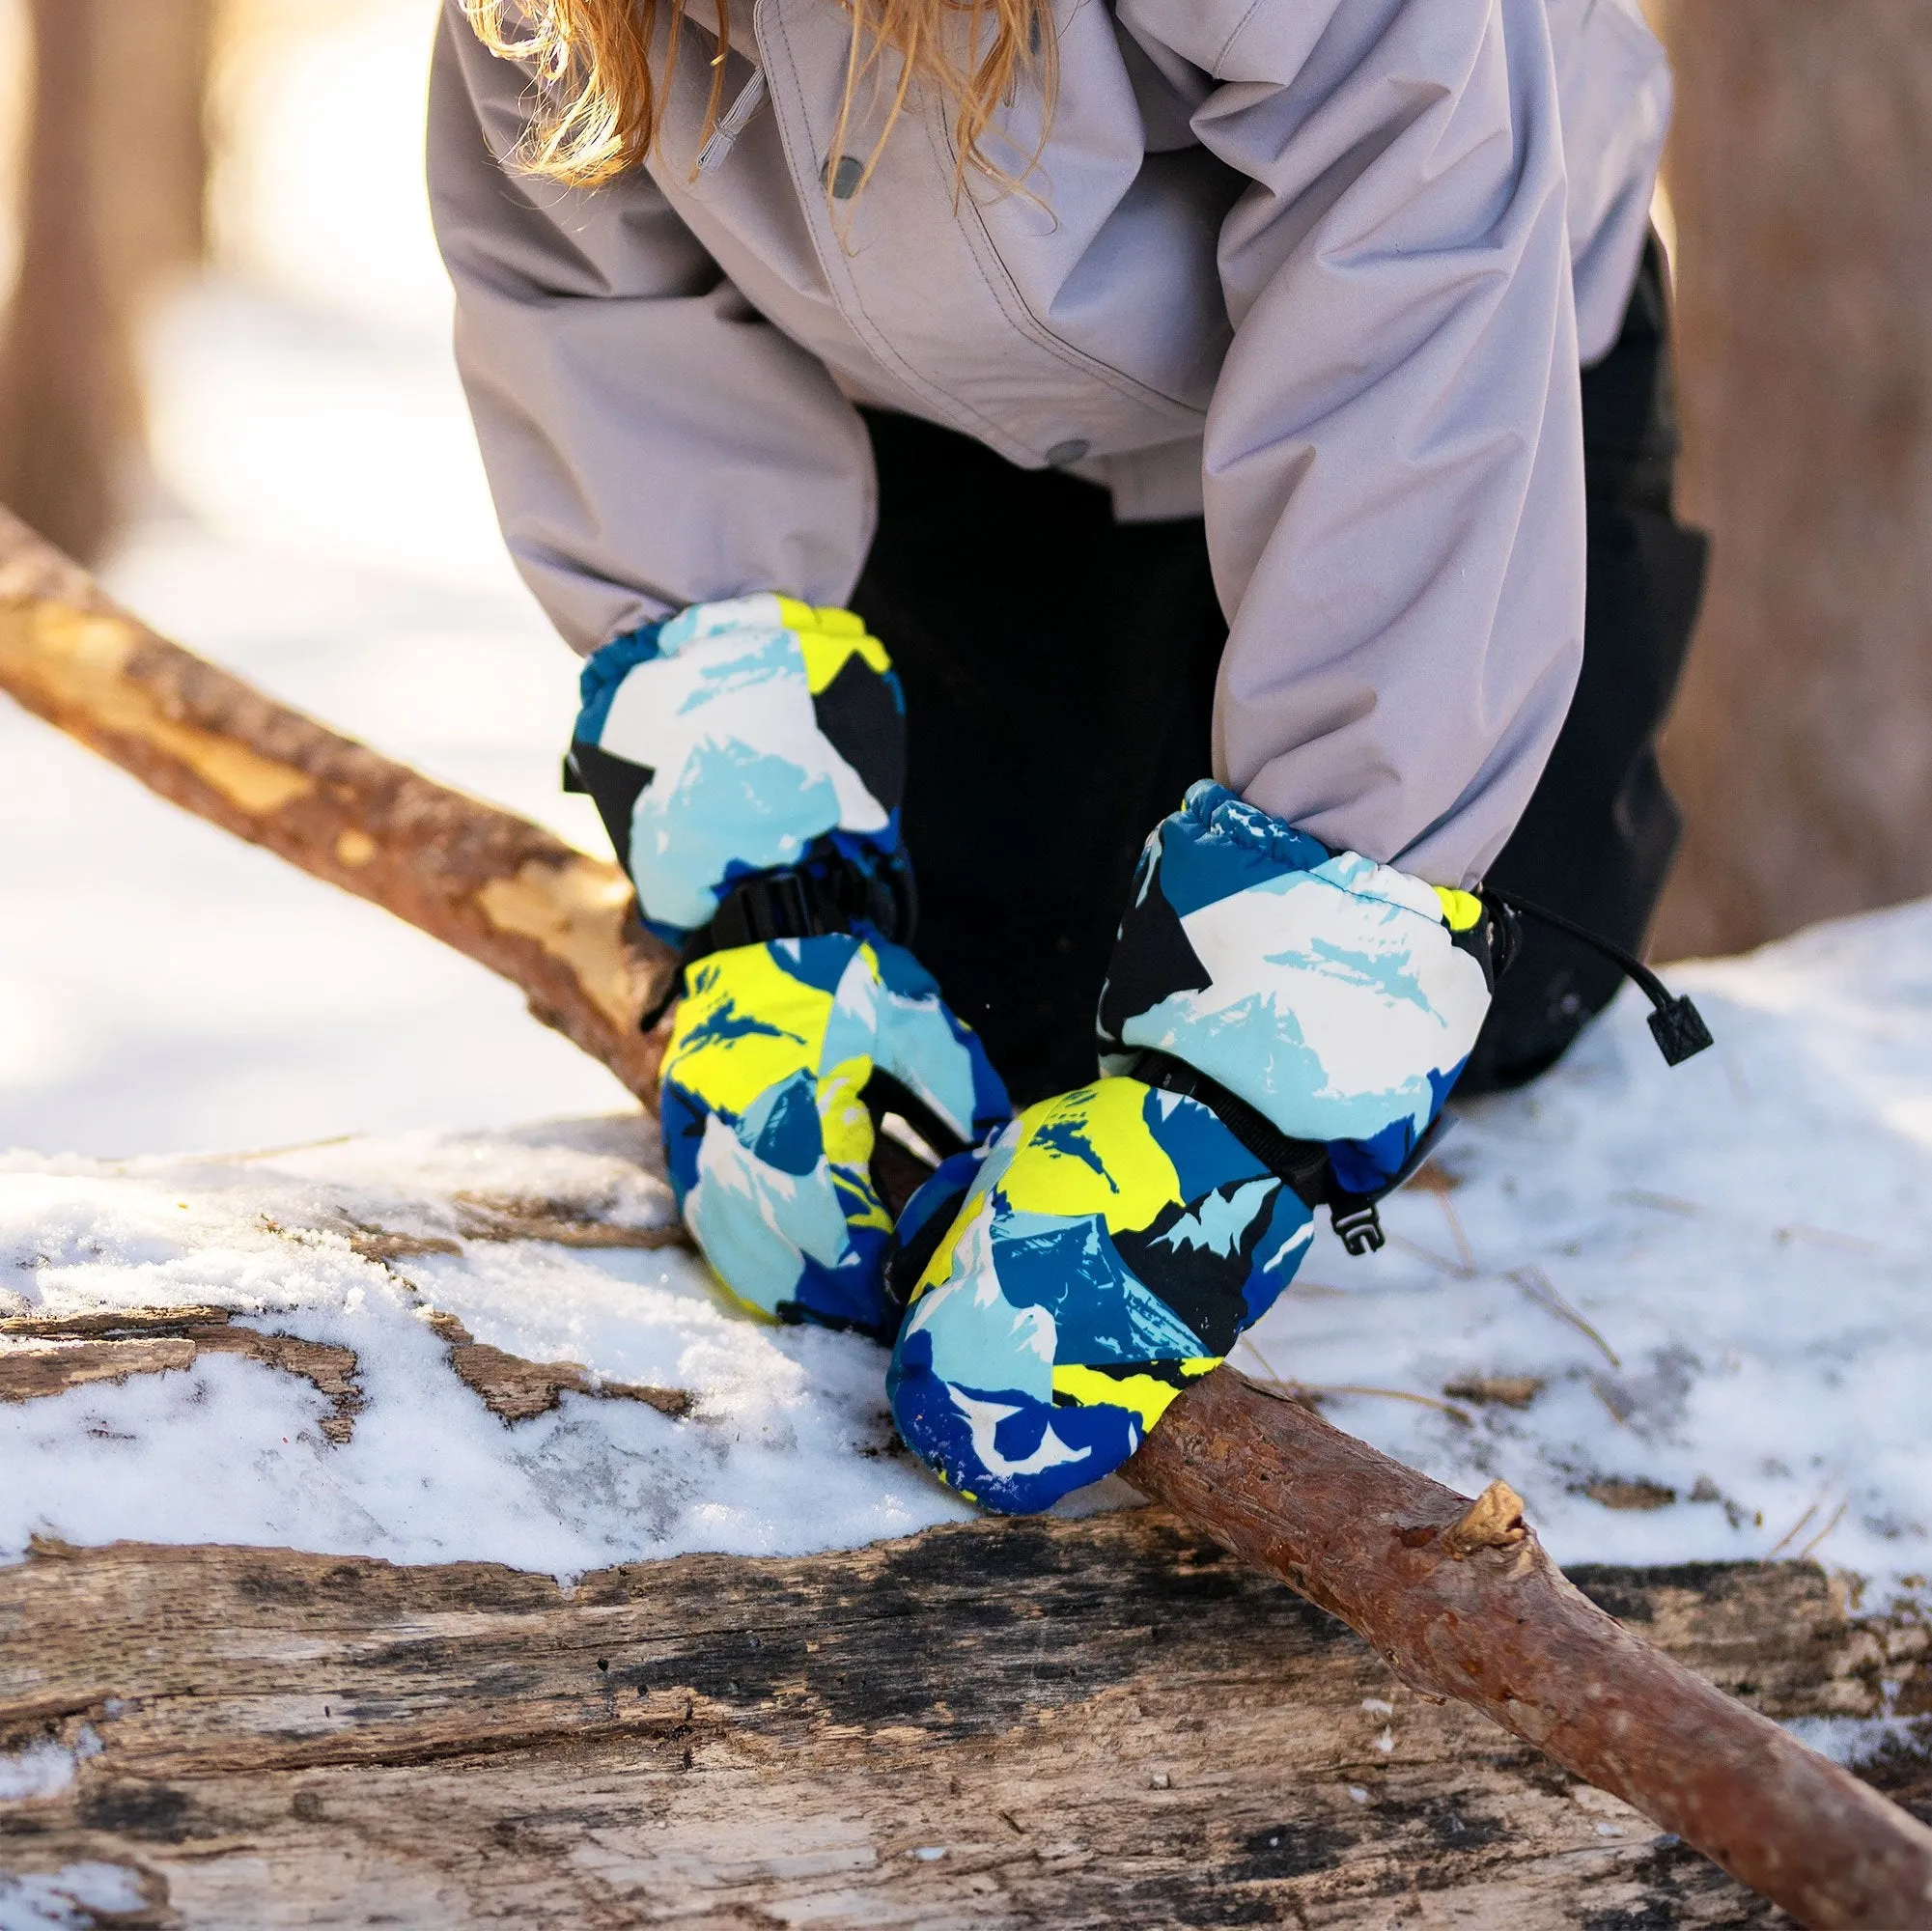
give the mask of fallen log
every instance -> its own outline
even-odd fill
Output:
[[[1620,1796],[1807,1923],[1821,1927],[1932,1924],[1932,1831],[1624,1631],[1571,1588],[1541,1550],[1501,1484],[1473,1504],[1222,1369],[1181,1398],[1128,1469],[1131,1480],[1211,1537],[1351,1622],[1418,1689],[1470,1702],[1584,1778]],[[176,802],[391,910],[524,988],[535,1013],[608,1066],[649,1105],[658,1043],[639,1038],[635,1021],[672,964],[635,926],[621,875],[510,815],[439,786],[289,711],[149,631],[15,518],[0,519],[0,686]]]
[[[1114,1926],[1480,1926],[1482,1931],[1789,1924],[1697,1855],[1463,1706],[1420,1697],[1345,1627],[1156,1508],[1067,1521],[976,1522],[861,1549],[791,1559],[691,1555],[556,1581],[483,1562],[416,1567],[284,1550],[45,1546],[0,1573],[0,1764],[38,1765],[40,1797],[0,1805],[0,1923],[9,1923],[7,1875],[59,1893],[63,1872],[114,1876],[126,1917],[54,1913],[25,1921],[212,1931],[301,1924],[678,1926],[887,1925],[1022,1931]],[[1671,1654],[1782,1719],[1865,1719],[1883,1706],[1870,1646],[1915,1639],[1914,1626],[1860,1623],[1811,1564],[1583,1572],[1582,1583]],[[1932,1799],[1932,1765],[1893,1755],[1872,1771],[1908,1801]]]

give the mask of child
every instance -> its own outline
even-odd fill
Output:
[[[1551,1063],[1616,982],[1588,953],[1538,932],[1518,949],[1484,882],[1512,884],[1635,946],[1660,891],[1676,830],[1650,747],[1691,627],[1703,553],[1669,515],[1674,450],[1660,265],[1645,224],[1669,98],[1663,56],[1629,0],[445,0],[432,98],[432,196],[458,299],[458,350],[508,544],[544,607],[588,661],[570,769],[599,803],[651,926],[687,960],[662,1086],[667,1161],[688,1224],[726,1285],[765,1313],[855,1327],[896,1342],[888,1385],[905,1439],[952,1484],[994,1508],[1036,1509],[1119,1466],[1189,1379],[1212,1368],[1290,1280],[1324,1203],[1355,1247],[1379,1241],[1372,1202],[1419,1162],[1446,1095],[1524,1079]],[[949,1157],[894,1227],[870,1178],[876,1116],[892,1109]]]

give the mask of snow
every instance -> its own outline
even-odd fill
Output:
[[[853,1338],[759,1326],[722,1301],[689,1253],[476,1239],[463,1194],[542,1199],[632,1228],[669,1217],[650,1134],[606,1075],[528,1019],[517,993],[425,938],[167,807],[39,723],[0,707],[0,1313],[214,1303],[262,1328],[353,1349],[366,1403],[346,1444],[321,1433],[330,1405],[306,1382],[231,1354],[0,1410],[0,1560],[34,1537],[265,1543],[421,1561],[482,1557],[558,1574],[696,1549],[796,1553],[910,1532],[965,1511],[890,1447],[878,1350]],[[1628,998],[1534,1091],[1470,1108],[1440,1163],[1454,1186],[1393,1202],[1386,1251],[1353,1261],[1325,1234],[1237,1365],[1319,1389],[1334,1421],[1467,1492],[1505,1476],[1560,1561],[1649,1563],[1807,1553],[1863,1579],[1866,1606],[1923,1589],[1932,1551],[1932,910],[1922,905],[1822,929],[1750,959],[1685,968],[1721,1045],[1669,1073]],[[380,747],[604,851],[591,807],[554,789],[575,670],[512,576],[497,539],[446,348],[446,299],[426,238],[414,149],[427,9],[415,0],[349,1],[248,50],[227,80],[220,269],[163,312],[151,340],[157,497],[108,571],[115,592],[165,630]],[[696,1395],[688,1419],[578,1393],[534,1420],[501,1422],[452,1374],[428,1311],[452,1312],[484,1343]],[[456,1242],[462,1251],[365,1260],[351,1244],[370,1226]],[[1476,1376],[1541,1383],[1526,1409],[1444,1392]]]
[[[1389,1246],[1360,1261],[1321,1233],[1295,1286],[1236,1354],[1237,1366],[1313,1388],[1337,1423],[1468,1494],[1505,1477],[1559,1561],[1653,1564],[1807,1553],[1861,1578],[1867,1607],[1922,1590],[1932,1557],[1932,1313],[1921,1260],[1932,1227],[1932,905],[1831,925],[1745,960],[1682,967],[1721,1044],[1682,1069],[1666,1070],[1630,995],[1535,1089],[1470,1106],[1440,1161],[1446,1189],[1412,1189],[1385,1208]],[[623,1113],[509,1131],[426,1131],[278,1153],[101,1160],[18,1153],[0,1161],[0,1260],[16,1313],[191,1305],[233,1307],[262,1329],[353,1349],[367,1404],[342,1446],[320,1432],[330,1406],[308,1383],[232,1356],[0,1409],[0,1554],[19,1554],[32,1538],[258,1542],[417,1561],[485,1558],[555,1573],[695,1550],[800,1553],[906,1533],[965,1513],[892,1444],[879,1349],[857,1338],[762,1325],[725,1301],[688,1251],[581,1248],[478,1237],[475,1203],[518,1198],[620,1228],[658,1228],[674,1218],[648,1121]],[[689,1390],[696,1413],[678,1421],[632,1402],[568,1393],[553,1414],[500,1421],[450,1371],[430,1309],[455,1313],[478,1339],[536,1360],[575,1359],[607,1380]],[[461,1248],[365,1260],[351,1243],[374,1228]],[[1484,1376],[1541,1385],[1521,1409],[1456,1392]]]
[[[1656,1054],[1634,992],[1536,1088],[1471,1107],[1441,1160],[1452,1190],[1407,1192],[1386,1213],[1391,1245],[1370,1261],[1351,1261],[1325,1236],[1290,1297],[1259,1328],[1243,1358],[1314,1386],[1376,1386],[1447,1400],[1458,1415],[1377,1395],[1335,1398],[1325,1409],[1337,1422],[1469,1492],[1500,1475],[1527,1497],[1532,1521],[1560,1560],[1647,1563],[1808,1553],[1890,1588],[1920,1588],[1932,1563],[1932,1301],[1925,1292],[1923,1256],[1932,1224],[1932,1148],[1924,1098],[1932,1086],[1932,908],[1916,906],[1828,926],[1744,960],[1678,968],[1672,981],[1696,995],[1719,1048],[1673,1071]],[[1530,1376],[1546,1385],[1526,1412],[1444,1394],[1471,1376]],[[1662,1507],[1610,1507],[1584,1492],[1609,1480],[1628,1485],[1614,1500],[1669,1500]]]
[[[1932,1720],[1887,1717],[1863,1719],[1845,1717],[1812,1717],[1788,1721],[1783,1727],[1810,1749],[1846,1768],[1860,1768],[1883,1760],[1889,1753],[1932,1753]]]
[[[58,1796],[70,1788],[79,1763],[100,1753],[104,1747],[93,1725],[83,1723],[71,1749],[51,1738],[42,1738],[14,1753],[0,1753],[0,1802],[35,1801]],[[0,1901],[5,1899],[5,1890],[0,1889]]]
[[[0,1931],[78,1931],[114,1920],[112,1915],[140,1912],[146,1902],[137,1873],[124,1866],[98,1861],[67,1865],[47,1874],[0,1874]]]
[[[116,1163],[15,1156],[0,1164],[0,1247],[28,1306],[48,1317],[108,1308],[207,1306],[238,1310],[260,1329],[354,1351],[364,1405],[343,1445],[321,1432],[333,1405],[309,1383],[248,1359],[204,1355],[190,1366],[0,1408],[0,1558],[20,1554],[36,1533],[83,1544],[119,1540],[256,1543],[420,1562],[484,1558],[566,1575],[613,1562],[695,1550],[794,1553],[907,1533],[966,1513],[894,1448],[876,1347],[820,1331],[759,1325],[727,1305],[683,1249],[582,1249],[544,1242],[465,1238],[477,1202],[526,1199],[616,1228],[650,1229],[674,1220],[645,1123],[635,1115],[484,1135],[427,1133],[229,1161],[154,1157]],[[446,1345],[423,1319],[432,1310],[456,1315],[477,1340],[535,1360],[575,1359],[609,1380],[695,1395],[695,1415],[676,1420],[633,1401],[567,1393],[556,1412],[509,1425],[449,1370]],[[351,1243],[371,1230],[458,1244],[464,1251],[366,1260]]]
[[[0,1755],[0,1803],[38,1800],[59,1795],[70,1785],[76,1765],[75,1753],[52,1740],[42,1740],[15,1753]]]

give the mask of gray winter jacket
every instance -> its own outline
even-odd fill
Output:
[[[1231,625],[1216,706],[1215,776],[1319,837],[1449,884],[1474,882],[1515,825],[1561,725],[1581,658],[1585,544],[1578,370],[1610,347],[1635,272],[1669,102],[1666,65],[1633,0],[1058,0],[1062,91],[1049,139],[1022,194],[975,182],[954,205],[955,154],[944,106],[915,95],[861,195],[846,193],[874,146],[882,107],[862,91],[841,153],[833,153],[850,15],[828,0],[738,0],[722,126],[699,153],[716,17],[693,1],[656,159],[598,192],[566,191],[505,167],[527,116],[527,71],[487,53],[446,0],[433,78],[430,165],[435,222],[458,294],[458,352],[507,540],[523,575],[566,637],[581,651],[686,602],[768,588],[839,604],[855,583],[875,525],[875,474],[855,401],[906,411],[968,434],[1022,466],[1058,465],[1108,488],[1123,519],[1205,514],[1217,585]],[[1021,98],[1002,124],[1019,160],[1036,146],[1038,102]],[[997,549],[998,528],[962,531],[960,541]]]

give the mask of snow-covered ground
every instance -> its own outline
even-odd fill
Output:
[[[0,1162],[0,1266],[36,1313],[195,1305],[247,1309],[253,1326],[353,1350],[364,1406],[340,1445],[320,1430],[333,1406],[306,1381],[247,1359],[204,1356],[189,1368],[0,1408],[0,1561],[18,1554],[35,1532],[66,1539],[258,1543],[420,1561],[484,1558],[564,1574],[620,1560],[696,1549],[793,1553],[896,1535],[966,1513],[893,1449],[878,1350],[841,1336],[761,1325],[727,1307],[687,1252],[465,1238],[480,1202],[523,1201],[629,1229],[675,1221],[647,1122],[634,1113],[473,1136],[426,1133],[236,1161],[162,1158],[113,1164],[15,1156]],[[513,1424],[497,1419],[447,1366],[448,1349],[422,1318],[432,1309],[458,1317],[475,1339],[534,1360],[575,1359],[611,1381],[694,1394],[695,1414],[675,1420],[639,1402],[567,1395],[556,1412]],[[350,1244],[370,1231],[459,1245],[462,1252],[364,1260]],[[27,1311],[0,1287],[0,1315]]]
[[[261,1541],[416,1560],[489,1557],[558,1572],[681,1550],[808,1551],[908,1531],[961,1510],[888,1446],[876,1350],[854,1339],[760,1327],[723,1306],[689,1255],[471,1239],[461,1194],[539,1197],[638,1225],[669,1214],[645,1131],[603,1073],[527,1020],[517,995],[434,943],[173,811],[36,722],[0,711],[0,1144],[31,1149],[0,1161],[0,1314],[193,1303],[241,1308],[256,1325],[353,1348],[367,1402],[346,1444],[320,1432],[327,1404],[306,1383],[232,1355],[0,1410],[0,1560],[31,1537]],[[1474,1108],[1442,1162],[1454,1185],[1396,1202],[1385,1254],[1352,1262],[1326,1236],[1240,1364],[1323,1389],[1337,1422],[1467,1490],[1504,1474],[1561,1560],[1654,1561],[1806,1553],[1867,1578],[1874,1603],[1932,1567],[1932,909],[1919,907],[1823,930],[1751,959],[1688,970],[1722,1046],[1669,1074],[1627,1002],[1536,1092]],[[502,561],[444,344],[444,305],[415,187],[415,109],[429,0],[349,0],[236,82],[222,271],[165,314],[153,342],[159,501],[109,572],[116,592],[166,630],[381,747],[599,846],[589,807],[554,792],[574,672]],[[481,1342],[696,1394],[689,1419],[574,1393],[535,1420],[500,1422],[451,1373],[426,1310],[454,1312]],[[455,1240],[462,1251],[365,1260],[350,1243],[366,1227]],[[1522,1409],[1451,1392],[1475,1376],[1537,1383]],[[358,1134],[295,1154],[250,1150]]]
[[[1325,1232],[1297,1282],[1236,1360],[1320,1391],[1337,1422],[1466,1491],[1504,1475],[1560,1560],[1644,1563],[1806,1553],[1867,1579],[1871,1604],[1921,1590],[1932,1562],[1932,1313],[1924,1255],[1932,1238],[1932,906],[1827,927],[1750,959],[1684,969],[1722,1043],[1686,1068],[1666,1070],[1630,997],[1535,1091],[1471,1107],[1441,1162],[1445,1186],[1411,1189],[1388,1207],[1389,1248],[1353,1261]],[[670,1219],[648,1126],[622,1115],[491,1133],[413,1134],[224,1160],[164,1156],[112,1162],[17,1154],[0,1162],[0,1255],[14,1313],[210,1304],[245,1310],[254,1325],[354,1349],[368,1405],[343,1446],[319,1432],[327,1405],[306,1383],[230,1357],[0,1410],[0,1555],[31,1536],[257,1541],[420,1560],[479,1556],[557,1571],[680,1551],[804,1552],[899,1533],[957,1515],[960,1506],[892,1449],[878,1350],[859,1339],[761,1326],[725,1305],[685,1251],[590,1250],[469,1237],[463,1201],[518,1196],[632,1227]],[[575,1358],[607,1379],[691,1390],[698,1406],[686,1420],[573,1393],[554,1414],[506,1424],[454,1379],[425,1313],[454,1312],[478,1339],[534,1359]],[[367,1229],[453,1240],[462,1251],[363,1260],[350,1243]]]

